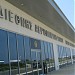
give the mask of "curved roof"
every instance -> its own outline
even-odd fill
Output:
[[[25,12],[27,12],[27,13],[35,18],[43,23],[57,32],[64,36],[70,40],[74,42],[75,41],[74,37],[75,31],[74,33],[74,29],[71,24],[62,12],[58,7],[54,1],[52,0],[53,1],[51,2],[49,4],[48,0],[5,0],[11,3],[12,4]],[[52,2],[55,4],[52,5]],[[57,10],[58,8],[58,12]]]

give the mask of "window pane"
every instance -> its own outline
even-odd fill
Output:
[[[45,50],[44,48],[45,52],[45,57],[46,67],[45,71],[48,72],[49,68],[49,63],[50,65],[49,60],[48,49],[48,42],[44,42],[44,46]]]
[[[47,59],[48,61],[48,50],[47,45],[48,47],[47,42],[44,42],[45,50],[46,61]]]
[[[58,54],[59,58],[58,56],[59,60],[59,64],[61,65],[62,63],[63,51],[63,50],[62,46],[59,46],[58,44]]]
[[[17,54],[16,41],[16,34],[12,33],[9,33],[9,43],[10,53],[10,57],[11,69],[11,74],[14,75],[12,74],[17,74],[18,72],[18,63]]]
[[[42,67],[41,56],[41,52],[37,52],[37,55],[38,67],[39,74],[42,74]]]
[[[55,69],[55,65],[54,56],[53,45],[52,43],[49,43],[50,49],[50,67],[52,68],[51,71]]]
[[[45,42],[41,41],[41,48],[42,56],[42,60],[45,61],[45,56],[44,47],[44,43]]]
[[[19,58],[18,56],[19,60],[20,73],[26,73],[26,72],[25,69],[26,71],[25,66],[25,50],[24,52],[25,48],[24,50],[24,44],[23,40],[24,40],[23,36],[19,35],[17,35],[17,39],[18,49],[18,54]]]
[[[73,60],[75,63],[75,50],[73,48],[72,51]]]
[[[25,49],[25,54],[26,64],[26,68],[28,75],[32,73],[32,69],[31,62],[31,58],[30,53],[31,55],[30,51],[31,53],[30,46],[30,41],[28,37],[24,37],[24,41]]]
[[[67,53],[67,63],[70,63],[71,61],[71,53],[70,48],[66,48],[66,53],[67,51],[66,55]]]
[[[65,65],[66,61],[66,47],[63,47],[63,62]]]
[[[8,54],[7,41],[7,32],[2,30],[0,30],[0,75],[4,75],[5,74],[9,75],[9,71],[6,70],[9,70],[9,65],[8,58]]]

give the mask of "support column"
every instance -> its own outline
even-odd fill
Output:
[[[55,65],[55,69],[58,70],[59,70],[59,64],[58,55],[58,51],[57,44],[53,43],[53,47],[54,53]]]

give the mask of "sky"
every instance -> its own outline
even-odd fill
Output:
[[[54,0],[62,11],[68,19],[73,26],[75,27],[75,0]]]

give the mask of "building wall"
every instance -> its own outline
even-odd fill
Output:
[[[40,1],[38,0],[31,0],[33,1],[27,0],[17,0],[19,1],[13,0],[5,0],[7,1],[18,8],[32,16],[43,23],[47,26],[51,28],[60,34],[61,34],[72,41],[74,41],[74,30],[73,32],[74,29],[71,25],[71,24],[65,16],[60,9],[53,0],[47,1],[49,0],[43,0],[45,1],[41,0]]]
[[[74,47],[70,46],[66,44],[65,45],[65,40],[73,44],[74,44],[74,43],[60,34],[55,31],[44,24],[31,16],[17,8],[6,1],[4,0],[0,0],[0,4],[3,14],[5,14],[4,11],[6,8],[7,10],[7,15],[8,13],[7,18],[5,21],[5,16],[3,15],[4,16],[0,16],[0,17],[4,17],[2,18],[0,18],[0,29],[1,29],[12,32],[18,34],[19,34],[33,38],[40,40],[46,41],[52,43],[53,43],[54,56],[55,60],[55,67],[57,71],[59,69],[58,54],[58,50],[57,45],[60,45],[64,47],[70,48],[70,50],[74,49]],[[63,39],[63,42],[61,42],[52,38],[46,37],[48,36],[46,36],[42,34],[44,33],[40,34],[36,32],[35,31],[35,25],[36,25],[50,32]],[[15,19],[14,15],[17,15],[23,18],[29,22],[31,23],[32,23],[32,29],[31,30],[25,27],[22,27],[20,23],[17,25],[15,22],[15,21],[14,17]],[[12,16],[11,21],[13,22],[10,22],[10,20],[8,16],[9,14],[8,15],[9,10],[11,13],[11,18]],[[27,26],[29,26],[29,23],[28,24]]]
[[[56,41],[57,43],[58,41],[49,38],[48,37],[42,35],[35,32],[35,29],[34,26],[36,24],[37,26],[42,27],[44,29],[48,30],[49,32],[52,32],[53,34],[55,34],[60,37],[63,38],[63,43],[65,43],[65,40],[66,40],[72,43],[73,43],[73,42],[66,38],[61,35],[62,35],[53,30],[34,18],[36,19],[29,15],[28,14],[22,11],[10,4],[11,4],[5,1],[3,2],[3,1],[1,1],[2,3],[0,4],[1,6],[4,9],[6,8],[9,11],[10,10],[13,13],[19,15],[20,17],[22,17],[28,20],[28,21],[31,21],[32,24],[32,28],[33,30],[31,31],[31,30],[29,30],[26,28],[21,27],[21,25],[16,25],[16,23],[9,22],[9,20],[5,20],[5,19],[0,19],[1,20],[1,25],[0,26],[1,28],[3,28],[3,29],[7,29],[7,30],[13,31],[18,33],[20,33],[24,35],[30,36],[35,38],[38,38],[38,39],[45,40],[45,41],[49,41],[50,40],[50,43],[51,41]],[[14,18],[11,19],[14,21]],[[41,37],[39,37],[40,35]],[[47,38],[47,39],[44,38]],[[34,35],[36,35],[34,36]],[[13,15],[12,15],[13,16]],[[48,39],[48,40],[47,40]],[[60,43],[60,42],[59,43]]]

